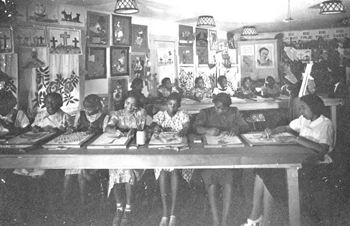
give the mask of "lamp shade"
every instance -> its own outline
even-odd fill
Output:
[[[139,12],[139,10],[136,3],[136,0],[116,0],[115,9],[114,8],[114,13],[119,14],[134,14]]]
[[[197,27],[204,28],[211,28],[215,27],[215,22],[213,16],[205,15],[201,16],[199,16],[197,23]]]
[[[243,29],[241,35],[244,36],[251,36],[258,35],[257,31],[255,26],[247,26],[243,27]]]
[[[325,1],[320,4],[320,10],[319,14],[326,15],[332,14],[345,13],[346,11],[346,9],[342,2],[343,1],[337,0],[331,0],[329,1]]]

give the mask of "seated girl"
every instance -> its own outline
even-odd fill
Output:
[[[255,90],[255,89],[252,84],[252,79],[249,77],[244,77],[242,81],[242,86],[238,89],[237,94],[238,97],[243,98],[252,98],[256,97]]]
[[[265,83],[263,87],[261,89],[261,95],[264,97],[272,97],[274,98],[280,96],[280,87],[277,83],[276,85],[275,79],[271,76],[267,76],[265,79]]]
[[[299,108],[301,115],[300,117],[292,121],[289,125],[278,127],[272,130],[268,128],[264,131],[265,136],[278,133],[296,131],[300,136],[290,137],[283,139],[283,142],[293,142],[309,148],[318,153],[320,160],[326,163],[330,163],[332,161],[328,153],[334,148],[334,128],[331,121],[322,114],[325,107],[321,98],[315,95],[307,95],[300,98],[300,103]],[[272,208],[274,200],[281,201],[287,200],[287,191],[285,174],[285,170],[281,169],[260,169],[255,171],[255,177],[253,203],[253,207],[248,220],[243,226],[265,226],[270,225]]]
[[[133,205],[132,207],[133,193],[133,187],[141,178],[143,174],[144,170],[140,169],[135,170],[131,169],[109,169],[109,192],[113,189],[114,194],[116,201],[116,213],[113,220],[113,226],[125,226],[129,224],[132,220],[132,213]],[[106,129],[106,132],[120,136],[133,137],[135,134],[138,128],[144,128],[146,121],[146,111],[141,108],[140,109],[137,101],[137,97],[133,96],[128,96],[124,103],[124,109],[119,110],[115,112],[111,113],[111,117]],[[123,200],[124,200],[122,192],[124,186],[126,194],[126,205],[124,206]]]
[[[91,94],[84,98],[83,104],[84,110],[77,113],[75,119],[74,126],[69,129],[69,132],[84,131],[89,134],[94,133],[101,133],[105,131],[107,124],[109,120],[109,116],[103,113],[102,112],[102,105],[100,97],[94,94]],[[80,203],[82,207],[85,203],[85,199],[86,181],[90,179],[90,171],[82,169],[68,169],[65,171],[65,175],[63,191],[63,202],[67,204],[68,198],[68,190],[72,183],[73,176],[78,176],[78,182],[80,190]]]
[[[179,93],[179,92],[175,86],[172,86],[171,81],[169,77],[165,77],[167,78],[163,78],[161,82],[162,85],[158,87],[158,97],[163,98],[164,98],[168,97],[171,93],[176,92],[174,93]]]
[[[137,102],[137,106],[143,107],[144,108],[145,106],[149,101],[142,92],[142,91],[144,87],[144,81],[140,78],[136,78],[132,81],[131,85],[131,89],[132,90],[128,91],[127,96],[133,96],[135,97]]]
[[[236,107],[229,107],[232,103],[230,97],[224,93],[220,93],[213,98],[214,107],[200,110],[195,122],[194,127],[199,134],[206,134],[216,136],[225,133],[232,137],[241,133],[245,133],[249,131],[249,127]],[[225,226],[230,225],[227,223],[232,201],[232,187],[234,182],[241,184],[242,170],[232,169],[204,169],[202,172],[202,176],[204,183],[209,195],[209,202],[211,207],[213,218],[213,225],[218,226],[220,225]],[[222,220],[220,221],[219,216],[217,195],[218,185],[222,185],[223,193],[222,197],[223,203]],[[238,180],[240,181],[233,181]]]
[[[193,87],[190,91],[190,97],[191,97],[199,101],[202,101],[204,97],[205,98],[209,98],[213,95],[212,94],[210,89],[205,87],[204,81],[202,77],[200,76],[195,79],[195,87]]]
[[[181,102],[181,96],[177,93],[171,93],[167,99],[167,110],[163,111],[159,111],[153,118],[153,121],[150,127],[157,133],[164,131],[170,131],[177,132],[179,137],[183,137],[187,135],[187,133],[190,123],[190,119],[188,114],[184,110],[179,110]],[[155,169],[155,173],[156,179],[160,178],[159,181],[162,201],[163,207],[163,213],[161,221],[160,226],[168,226],[168,216],[167,189],[169,181],[170,179],[171,187],[171,200],[170,217],[169,226],[176,226],[175,209],[177,200],[178,184],[178,178],[179,170],[175,169]],[[182,173],[185,179],[190,180],[192,176],[192,170],[183,169]]]
[[[234,91],[228,86],[226,77],[224,76],[219,76],[217,82],[218,80],[218,87],[215,87],[213,91],[213,96],[217,95],[219,93],[225,93],[229,95],[229,96],[233,96],[234,95]]]

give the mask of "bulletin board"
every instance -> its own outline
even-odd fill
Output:
[[[241,76],[242,80],[245,77],[250,77],[254,80],[263,79],[268,76],[272,76],[276,81],[280,81],[278,74],[278,57],[277,40],[253,40],[249,41],[242,41],[238,42],[238,56],[240,68]]]

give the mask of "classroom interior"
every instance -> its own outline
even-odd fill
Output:
[[[32,121],[38,113],[45,111],[44,98],[48,93],[57,92],[63,96],[63,110],[74,116],[82,107],[82,101],[90,94],[97,94],[102,100],[105,113],[118,109],[122,95],[131,89],[130,85],[135,78],[141,78],[144,83],[142,93],[151,100],[152,105],[146,109],[151,115],[164,107],[164,102],[158,98],[158,88],[164,78],[170,78],[172,84],[183,91],[184,96],[190,96],[190,91],[195,85],[195,78],[201,76],[206,88],[213,90],[218,84],[217,77],[225,75],[228,87],[235,91],[241,90],[243,78],[250,77],[258,96],[246,100],[232,96],[233,106],[241,104],[245,118],[253,130],[261,131],[266,127],[287,123],[298,116],[298,106],[292,104],[294,98],[313,92],[332,103],[337,102],[334,112],[328,105],[326,116],[336,120],[336,145],[331,155],[334,161],[328,171],[320,173],[319,190],[315,195],[315,209],[301,209],[301,225],[323,225],[330,220],[333,225],[350,225],[350,179],[348,175],[350,170],[349,138],[350,126],[350,19],[349,15],[350,1],[329,1],[335,4],[342,3],[341,12],[320,14],[320,10],[339,10],[338,8],[324,9],[322,0],[285,0],[281,1],[271,0],[261,1],[253,0],[240,2],[223,0],[214,1],[196,1],[124,0],[137,8],[132,14],[115,11],[121,0],[1,0],[0,5],[0,79],[6,80],[4,89],[17,98],[17,109],[23,110]],[[26,200],[31,204],[25,214],[25,223],[18,221],[17,206],[24,203],[15,201],[11,189],[6,183],[10,169],[1,169],[0,198],[0,225],[111,225],[115,211],[114,197],[106,197],[106,187],[108,171],[103,170],[90,181],[85,212],[79,211],[78,198],[78,184],[72,189],[72,205],[63,207],[60,196],[63,179],[56,175],[56,203],[48,203],[41,195],[47,188],[46,182],[36,183],[28,179],[25,184],[33,195]],[[211,214],[207,194],[200,175],[195,173],[190,184],[180,179],[179,201],[179,226],[211,225]],[[146,180],[152,180],[153,174],[144,174],[144,180],[135,188],[137,209],[134,225],[158,225],[162,207],[157,181],[151,189]],[[234,188],[233,203],[230,218],[231,225],[241,225],[247,217],[252,204],[254,178],[252,169],[244,169],[242,185]],[[283,105],[283,117],[277,122],[270,118],[262,120],[254,118],[258,104],[277,100],[277,108]],[[280,87],[288,87],[281,97],[269,101],[259,95],[267,76],[271,76]],[[195,115],[202,108],[212,106],[211,99],[200,101],[185,97],[182,104]],[[283,206],[274,210],[274,225],[281,225],[289,211]],[[259,64],[262,48],[268,51],[269,63]],[[330,219],[323,219],[317,212],[331,211]],[[8,149],[0,147],[0,155],[9,154]]]

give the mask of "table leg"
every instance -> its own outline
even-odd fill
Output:
[[[288,193],[289,212],[289,216],[290,226],[300,226],[301,222],[300,221],[300,208],[299,195],[298,174],[298,170],[297,166],[292,168],[287,168],[286,171],[287,175]]]

